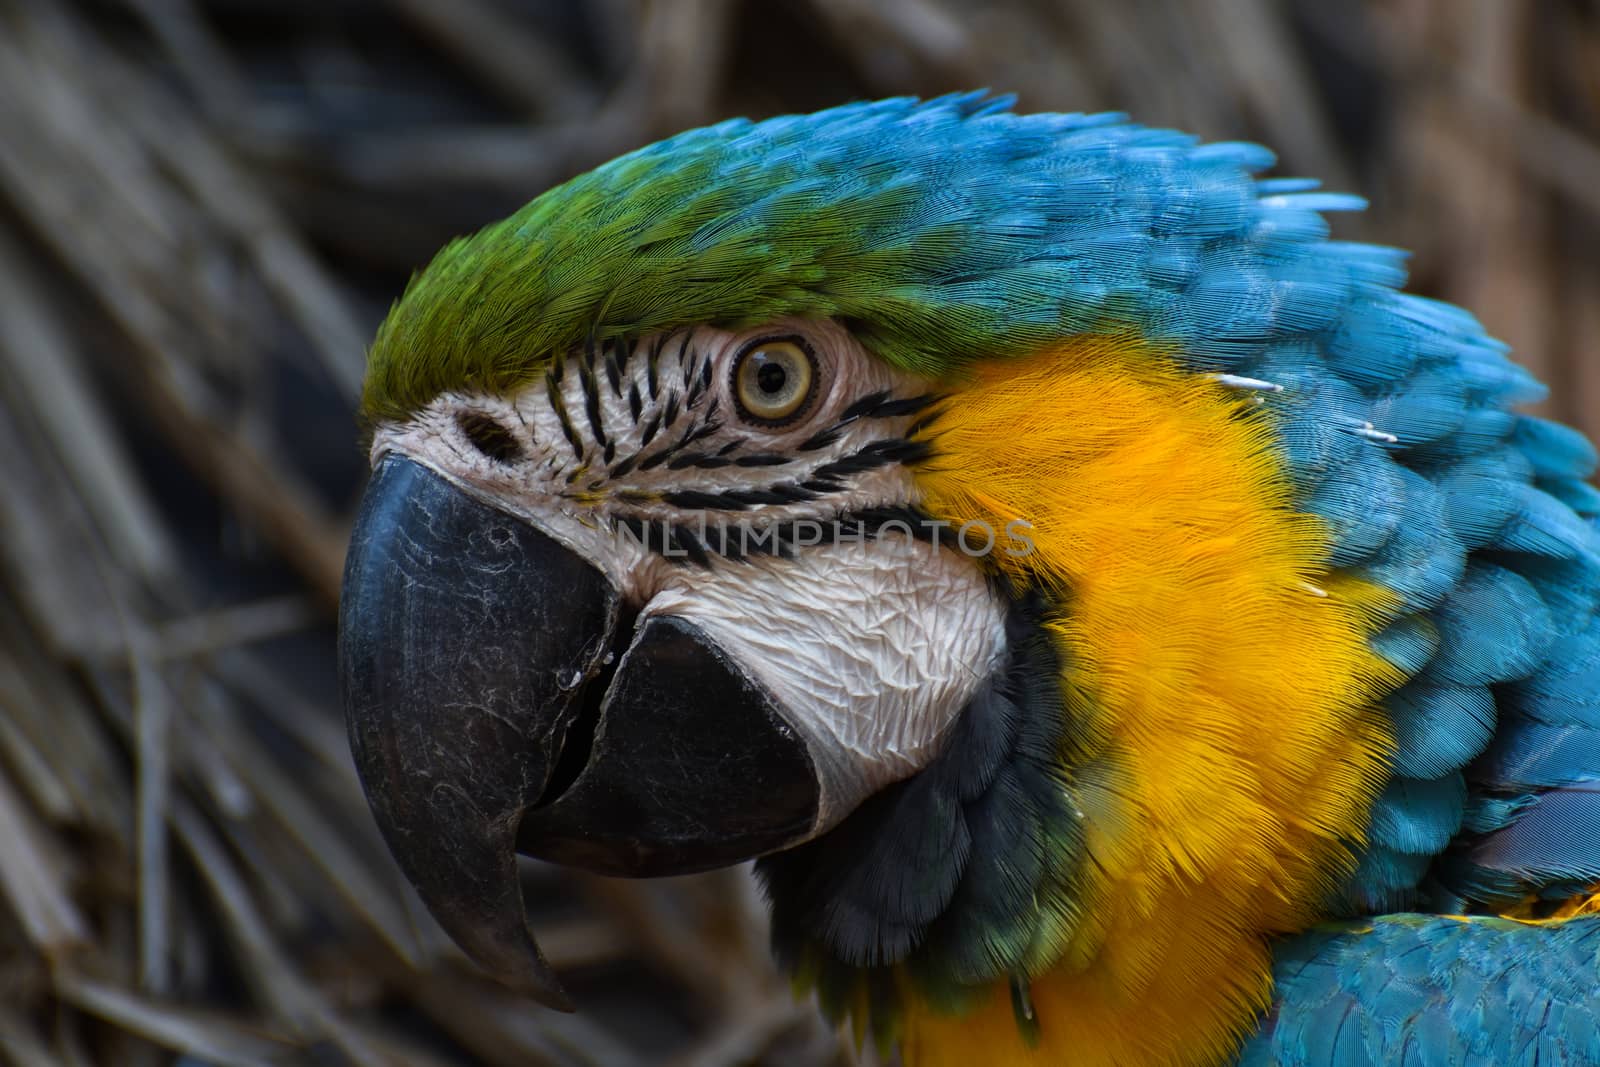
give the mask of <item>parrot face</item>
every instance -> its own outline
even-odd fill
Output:
[[[371,447],[375,473],[353,536],[342,625],[342,667],[356,761],[392,848],[436,915],[482,961],[556,995],[529,972],[512,850],[613,875],[673,875],[730,864],[804,842],[830,829],[867,797],[926,766],[977,687],[994,672],[1004,650],[1005,602],[975,561],[923,532],[908,464],[928,454],[915,426],[933,401],[927,383],[869,358],[842,327],[827,321],[783,320],[738,332],[701,326],[564,354],[540,380],[508,396],[445,392],[408,419],[378,426]]]
[[[386,842],[436,918],[484,968],[555,1007],[570,1006],[524,922],[515,852],[622,876],[685,873],[754,858],[771,906],[774,952],[834,1018],[849,1015],[913,1067],[995,1062],[1087,1065],[1514,1061],[1552,1039],[1583,1063],[1600,1062],[1594,947],[1600,923],[1600,522],[1595,448],[1576,431],[1513,410],[1545,393],[1466,312],[1404,293],[1400,252],[1330,239],[1323,213],[1361,206],[1299,178],[1257,178],[1271,154],[1097,116],[1010,114],[1008,100],[970,94],[932,101],[890,100],[692,131],[612,161],[446,249],[408,285],[372,344],[362,403],[374,470],[351,541],[340,620],[340,672],[354,759]]]

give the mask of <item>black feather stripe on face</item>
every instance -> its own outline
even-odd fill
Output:
[[[926,411],[940,398],[932,393],[902,394],[880,388],[855,399],[796,446],[780,451],[743,435],[718,443],[712,440],[725,429],[714,363],[691,330],[599,345],[592,340],[553,365],[545,378],[544,397],[577,466],[558,472],[572,497],[598,509],[603,520],[626,530],[663,557],[691,565],[708,565],[713,558],[740,560],[762,555],[787,556],[806,543],[805,523],[821,524],[840,537],[872,539],[889,530],[938,545],[940,527],[910,505],[821,509],[811,519],[788,516],[765,523],[754,537],[730,537],[726,530],[706,528],[705,514],[744,513],[818,503],[847,492],[854,477],[897,465],[910,467],[926,461],[933,453],[920,424],[914,436],[901,423],[801,472],[753,485],[650,489],[606,487],[636,473],[787,470],[840,443],[864,426],[901,420]],[[663,515],[662,508],[701,513],[698,522]],[[662,378],[663,362],[677,361],[669,381]],[[597,453],[602,468],[597,477],[588,458]],[[608,407],[606,392],[617,402]]]
[[[934,439],[926,432],[941,399],[922,382],[875,366],[838,324],[784,322],[737,334],[708,326],[603,342],[591,338],[552,361],[539,386],[507,398],[470,394],[440,396],[414,424],[416,432],[439,434],[441,446],[467,451],[489,466],[463,475],[486,491],[549,499],[590,527],[653,535],[633,538],[651,553],[679,565],[791,555],[810,545],[895,535],[940,545],[941,525],[916,510],[912,470],[934,456]],[[734,368],[763,336],[778,333],[806,341],[818,392],[793,425],[772,426],[747,413],[737,398]]]

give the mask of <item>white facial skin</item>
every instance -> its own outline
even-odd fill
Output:
[[[867,796],[925,766],[979,683],[995,670],[1004,650],[1004,606],[974,560],[949,545],[937,547],[891,528],[875,539],[834,530],[833,521],[869,509],[912,505],[917,497],[910,469],[888,457],[866,470],[863,459],[891,452],[920,415],[885,409],[844,420],[862,398],[908,399],[927,395],[928,384],[870,358],[843,328],[832,322],[785,320],[738,332],[702,328],[644,340],[628,349],[569,357],[556,385],[540,379],[509,398],[445,393],[406,423],[384,425],[375,434],[371,457],[401,453],[547,533],[602,570],[641,617],[676,615],[698,626],[773,696],[786,719],[805,737],[823,792],[815,834],[832,827]],[[815,359],[814,397],[789,424],[772,428],[751,418],[736,400],[733,365],[754,341],[798,336]],[[699,531],[706,543],[754,546],[742,559],[712,555],[699,566],[667,542],[673,526]],[[663,499],[663,493],[722,494],[807,485],[809,498],[732,508],[728,497]],[[790,559],[759,550],[771,520],[806,520]],[[501,459],[491,458],[468,433],[474,419],[498,424]]]

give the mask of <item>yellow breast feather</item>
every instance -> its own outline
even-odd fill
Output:
[[[987,364],[928,429],[938,456],[919,477],[925,509],[951,522],[1026,523],[1031,552],[989,557],[1014,582],[1042,586],[1062,607],[1056,627],[1068,701],[1093,728],[1068,740],[1063,762],[1088,830],[1088,916],[1047,953],[1056,963],[1030,983],[1039,1028],[1035,1044],[1020,1034],[1004,987],[962,1018],[914,1006],[906,1023],[905,1056],[918,1067],[977,1063],[1210,1064],[1227,1058],[1271,996],[1269,937],[1307,926],[1324,896],[1348,870],[1392,742],[1377,701],[1402,679],[1367,643],[1391,603],[1388,593],[1329,571],[1327,537],[1318,519],[1296,512],[1271,423],[1247,398],[1129,338],[1088,337],[1021,360]]]

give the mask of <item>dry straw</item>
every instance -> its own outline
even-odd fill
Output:
[[[19,1064],[541,1064],[833,1064],[854,1058],[768,964],[760,905],[742,872],[656,883],[607,882],[531,865],[526,876],[542,944],[587,1011],[573,1018],[532,1009],[475,976],[404,892],[354,783],[333,690],[331,613],[361,467],[351,417],[367,337],[408,273],[449,237],[507,212],[552,182],[657,136],[727,115],[805,110],[854,98],[988,86],[1019,92],[1025,109],[1125,109],[1143,121],[1273,144],[1291,172],[1372,196],[1375,209],[1344,233],[1414,247],[1417,288],[1472,306],[1555,390],[1552,413],[1600,429],[1600,22],[1580,4],[1386,0],[1357,5],[1241,0],[955,4],[954,0],[605,0],[579,5],[453,0],[140,0],[46,3],[0,0],[0,1018],[0,1062]]]

